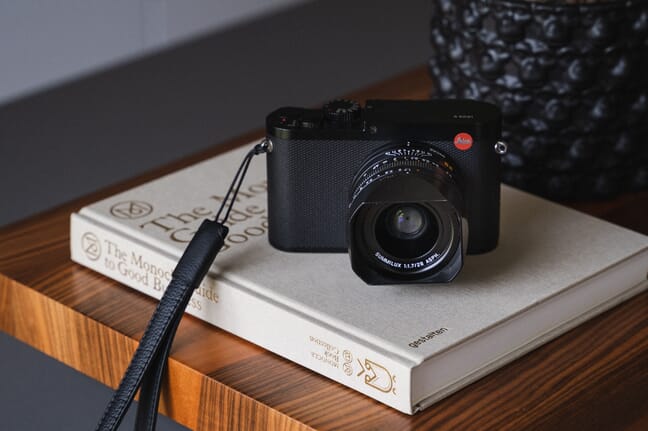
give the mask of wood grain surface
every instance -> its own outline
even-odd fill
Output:
[[[648,291],[591,320],[416,415],[407,416],[225,332],[187,315],[178,330],[160,410],[189,428],[201,430],[458,430],[469,429],[526,430],[535,429],[558,430],[602,429],[648,430]],[[262,136],[261,129],[233,141],[32,218],[0,230],[0,329],[101,382],[116,387],[154,308],[156,301],[69,261],[69,214],[89,203]],[[613,201],[575,204],[575,208],[648,234],[648,192],[627,194]],[[430,83],[423,67],[352,95],[355,99],[380,98],[424,99],[430,94]]]

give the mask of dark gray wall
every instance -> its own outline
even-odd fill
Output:
[[[262,125],[266,113],[282,104],[311,105],[377,81],[424,62],[427,54],[428,8],[426,0],[396,2],[385,0],[331,1],[305,4],[290,10],[198,41],[43,93],[0,108],[0,196],[12,205],[0,206],[0,225],[9,223],[223,141]]]
[[[0,104],[8,101],[87,74],[115,64],[124,62],[217,29],[222,29],[248,19],[276,11],[305,0],[190,0],[93,0],[60,0],[52,1],[32,0],[0,1],[0,57],[2,64],[0,75]]]
[[[0,225],[12,222],[198,151],[263,125],[265,114],[281,105],[315,105],[333,97],[389,77],[426,61],[428,32],[428,1],[357,0],[353,1],[331,0],[311,3],[216,34],[190,44],[0,107]],[[47,429],[90,430],[109,399],[110,391],[105,387],[7,337],[0,334],[0,428],[15,430]],[[167,421],[164,429],[179,429],[178,425]]]

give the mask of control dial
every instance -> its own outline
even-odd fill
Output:
[[[338,99],[325,104],[323,108],[324,116],[328,121],[335,123],[348,123],[359,117],[360,107],[357,102],[350,100]]]

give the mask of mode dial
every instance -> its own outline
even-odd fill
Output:
[[[323,110],[326,120],[336,123],[347,123],[352,121],[358,117],[360,112],[360,106],[356,101],[339,99],[330,102],[324,105]]]

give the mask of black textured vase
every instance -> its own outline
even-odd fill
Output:
[[[585,199],[609,197],[623,191],[648,188],[648,0],[594,2],[582,3],[487,0],[432,0],[432,24],[431,41],[433,52],[429,64],[435,87],[434,97],[479,99],[493,102],[501,107],[504,115],[504,138],[509,145],[509,152],[504,158],[503,182],[554,199]]]

